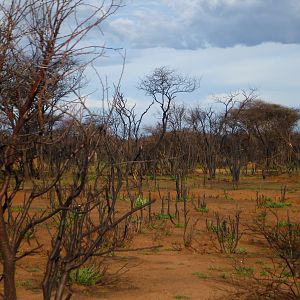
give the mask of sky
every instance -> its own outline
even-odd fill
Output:
[[[117,48],[122,50],[107,50],[106,55],[97,62],[94,67],[102,78],[107,77],[111,85],[119,79],[123,65],[123,56],[126,52],[125,68],[122,79],[121,88],[125,96],[131,104],[136,103],[137,108],[141,110],[152,100],[143,94],[137,87],[139,80],[144,76],[151,73],[156,67],[167,66],[179,73],[197,77],[201,79],[201,87],[192,94],[179,96],[176,101],[188,105],[200,104],[204,106],[212,104],[213,98],[239,90],[255,89],[259,98],[267,101],[289,106],[300,108],[300,1],[295,0],[125,0],[125,6],[121,8],[102,25],[103,38],[107,47]],[[89,105],[95,107],[100,106],[98,85],[94,83],[90,87]],[[87,77],[92,81],[95,75],[91,71]]]

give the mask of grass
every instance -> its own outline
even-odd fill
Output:
[[[202,207],[204,208],[198,208],[197,210],[198,212],[207,213],[209,212],[209,209],[206,207]]]
[[[264,270],[260,272],[260,276],[265,277],[266,277],[270,274],[266,271]]]
[[[191,299],[191,296],[184,294],[177,294],[173,297],[176,299]]]
[[[236,274],[238,276],[249,277],[253,275],[254,273],[254,269],[250,267],[240,266],[236,266],[234,269],[234,274]]]
[[[191,274],[195,276],[196,276],[201,279],[207,279],[208,277],[208,275],[202,272],[195,272]]]
[[[25,279],[27,280],[23,280],[17,281],[17,287],[21,287],[26,289],[29,290],[34,290],[39,288],[38,283],[31,279]]]
[[[233,200],[235,199],[231,196],[230,196],[226,190],[224,190],[224,196],[226,200],[234,201]]]
[[[294,227],[297,225],[294,223],[290,222],[287,220],[280,220],[278,223],[278,227],[284,228],[285,227]]]
[[[28,272],[32,273],[36,273],[42,271],[37,267],[29,267],[25,270]]]
[[[87,286],[91,286],[96,285],[100,281],[103,276],[96,268],[95,266],[90,266],[88,267],[84,267],[77,269],[71,271],[69,276],[71,284],[72,283],[76,283]]]
[[[174,219],[176,217],[175,214],[161,213],[158,215],[158,219],[163,220]]]
[[[210,265],[208,269],[212,271],[216,271],[220,272],[224,271],[224,269],[218,266],[212,265]]]
[[[135,201],[135,205],[134,203],[135,208],[140,208],[147,204],[149,201],[148,199],[144,198],[142,197],[144,196],[139,195]]]
[[[285,208],[291,206],[291,203],[286,202],[282,201],[275,201],[270,197],[265,196],[263,195],[259,195],[261,196],[257,197],[257,206],[260,208],[264,207],[265,208]]]
[[[183,224],[177,223],[176,226],[176,228],[184,228],[186,226]]]
[[[11,208],[11,212],[20,213],[21,213],[26,209],[22,206],[16,206]]]
[[[291,206],[291,203],[282,202],[278,202],[268,201],[265,205],[266,208],[283,208]]]
[[[236,248],[235,251],[236,254],[247,254],[247,250],[244,248]]]

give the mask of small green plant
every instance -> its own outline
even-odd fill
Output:
[[[236,248],[235,251],[236,254],[247,254],[247,250],[244,248]]]
[[[248,277],[252,276],[254,273],[254,269],[250,267],[242,266],[235,266],[234,273],[239,276]]]
[[[264,265],[265,264],[264,261],[263,261],[260,259],[256,261],[255,264],[260,265]]]
[[[267,271],[263,270],[260,272],[260,276],[265,277],[267,277],[269,274]]]
[[[186,226],[184,224],[178,223],[176,224],[176,228],[183,228]]]
[[[257,207],[260,208],[284,208],[292,205],[289,203],[285,202],[285,197],[284,195],[284,200],[282,200],[283,198],[278,199],[281,201],[277,202],[275,201],[270,197],[264,196],[263,194],[261,195],[259,195],[258,191],[256,194],[256,199]]]
[[[149,200],[145,198],[141,195],[139,195],[135,201],[134,207],[136,208],[140,208],[147,204],[149,201]]]
[[[200,207],[202,208],[197,209],[198,212],[207,213],[209,212],[209,209],[206,207],[202,207],[204,208]]]
[[[278,227],[285,227],[292,226],[294,225],[288,222],[290,221],[284,220],[279,220],[278,223]]]
[[[176,299],[190,299],[192,298],[188,295],[182,294],[177,294],[173,297]]]
[[[28,267],[26,270],[27,272],[34,273],[40,272],[40,268],[38,267]]]
[[[268,202],[265,207],[270,208],[283,208],[291,206],[291,203],[281,202]]]
[[[89,267],[84,267],[77,269],[71,271],[69,277],[71,283],[76,283],[87,286],[91,286],[95,285],[100,282],[103,276],[103,274],[97,270],[95,266],[87,266]]]
[[[233,200],[235,199],[231,196],[230,196],[226,190],[224,190],[224,196],[226,200],[234,201]]]
[[[222,267],[217,266],[213,265],[210,265],[208,269],[212,271],[216,271],[220,272],[224,271]]]
[[[161,213],[158,215],[158,219],[163,220],[174,219],[176,217],[175,214]]]
[[[197,206],[195,204],[195,210],[199,212],[206,213],[208,213],[209,210],[207,206],[206,199],[206,195],[204,194],[202,198],[198,197]]]
[[[240,220],[240,210],[235,214],[234,218],[230,217],[224,218],[220,218],[219,214],[217,213],[214,214],[214,220],[209,220],[211,221],[206,220],[206,224],[207,230],[213,234],[216,238],[218,242],[221,253],[235,253],[239,241],[242,235],[239,230]]]
[[[19,287],[26,288],[24,289],[30,290],[37,289],[38,287],[38,286],[37,282],[36,282],[31,279],[27,279],[25,280],[21,280],[17,282],[17,286]]]
[[[11,212],[19,213],[23,213],[25,209],[24,207],[20,205],[21,206],[16,206],[11,208]]]
[[[207,279],[208,278],[207,274],[206,274],[202,272],[195,272],[191,274],[195,276],[196,276],[201,279]]]

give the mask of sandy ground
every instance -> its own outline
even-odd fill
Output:
[[[201,213],[196,211],[191,202],[189,205],[191,224],[197,219],[199,220],[194,233],[192,247],[186,249],[183,245],[183,228],[178,228],[168,220],[157,220],[152,226],[144,225],[140,233],[136,234],[128,248],[150,247],[157,245],[164,246],[156,250],[147,250],[132,252],[118,252],[106,259],[104,264],[108,266],[108,272],[105,285],[90,287],[74,286],[74,299],[140,300],[187,299],[231,299],[231,293],[236,289],[231,280],[236,264],[250,263],[259,269],[258,261],[264,260],[268,252],[268,247],[263,241],[256,237],[245,233],[240,242],[239,247],[241,254],[221,254],[207,232],[205,220],[213,217],[214,212],[218,211],[222,215],[232,215],[237,210],[241,210],[242,229],[253,220],[253,216],[259,213],[255,200],[256,192],[275,198],[280,196],[280,189],[283,185],[288,184],[287,201],[292,204],[289,208],[275,210],[282,216],[286,216],[288,210],[292,217],[298,215],[300,210],[300,189],[299,178],[285,176],[269,178],[265,181],[255,177],[244,178],[238,190],[233,190],[228,182],[220,182],[204,187],[193,183],[189,192],[198,195],[206,194],[206,201],[209,209],[209,213]],[[40,285],[42,278],[47,254],[45,250],[40,253],[26,258],[18,262],[17,275],[18,297],[25,300],[43,299]],[[38,234],[41,243],[49,245],[50,237],[46,229],[41,227]],[[162,184],[162,193],[174,189],[174,182],[166,181],[164,187]],[[120,203],[120,212],[128,208],[128,203]],[[153,211],[160,211],[160,200],[154,206]],[[36,209],[44,204],[42,199],[35,203]],[[120,274],[115,273],[121,268]],[[227,196],[225,196],[224,189],[226,189]],[[174,203],[170,209],[174,210]],[[180,207],[182,211],[182,203]],[[0,290],[4,287],[0,286]]]

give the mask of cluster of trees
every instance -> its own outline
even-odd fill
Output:
[[[131,190],[136,189],[142,194],[144,175],[170,174],[175,176],[179,194],[183,177],[200,165],[209,178],[214,179],[218,168],[229,168],[234,183],[238,182],[241,170],[249,161],[259,164],[264,171],[284,166],[299,166],[300,137],[296,127],[300,115],[297,110],[257,100],[253,92],[233,94],[219,100],[222,108],[214,110],[199,107],[187,108],[174,102],[181,93],[191,93],[200,86],[197,79],[180,75],[165,67],[158,68],[140,82],[139,88],[153,100],[142,114],[138,114],[133,106],[129,106],[118,85],[107,99],[106,109],[98,113],[89,110],[81,93],[85,80],[84,76],[87,65],[102,55],[104,50],[103,46],[92,46],[87,43],[89,33],[97,27],[123,4],[119,0],[102,0],[96,7],[94,1],[52,0],[14,0],[2,2],[0,6],[0,219],[0,259],[3,269],[0,280],[4,282],[4,299],[13,300],[17,298],[15,279],[17,261],[46,247],[48,253],[42,286],[45,299],[50,299],[53,292],[56,299],[71,298],[71,292],[67,287],[69,273],[87,262],[91,257],[104,255],[119,247],[127,237],[129,217],[148,203],[136,207],[132,201],[131,209],[121,216],[115,214],[115,205],[121,190],[131,196]],[[25,245],[28,234],[35,236],[38,224],[49,224],[50,245],[42,245],[37,237],[32,249]],[[143,125],[143,119],[153,105],[158,106],[161,118],[158,124],[145,132]]]
[[[269,174],[278,174],[286,171],[292,173],[300,167],[299,146],[299,133],[298,122],[300,117],[299,110],[276,104],[268,103],[258,99],[254,91],[231,94],[216,100],[221,106],[206,108],[199,107],[187,108],[183,105],[174,105],[170,111],[169,130],[161,151],[164,157],[175,157],[177,152],[179,160],[177,164],[181,170],[187,174],[199,165],[207,175],[209,179],[215,179],[217,169],[227,170],[235,184],[239,182],[241,171],[245,170],[247,174],[249,167],[252,174],[257,174],[259,170],[264,178]],[[174,162],[169,163],[169,173],[176,173]]]

